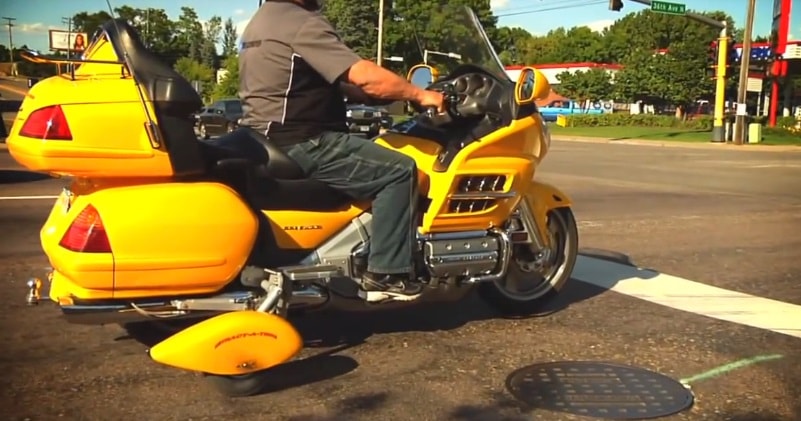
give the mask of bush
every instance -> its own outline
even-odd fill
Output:
[[[787,130],[794,128],[798,123],[798,121],[795,117],[790,116],[786,117],[781,117],[777,118],[776,127],[781,128]]]
[[[703,116],[688,120],[684,120],[678,119],[673,116],[646,114],[611,113],[609,114],[578,114],[566,116],[566,127],[594,127],[627,126],[652,127],[677,128],[696,130],[711,130],[713,125],[713,118],[709,116]]]

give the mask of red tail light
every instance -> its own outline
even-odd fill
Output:
[[[19,133],[22,136],[40,139],[51,140],[72,140],[72,135],[66,118],[60,106],[56,105],[47,107],[32,112],[25,122]]]
[[[76,218],[72,223],[64,235],[59,244],[66,249],[77,252],[90,253],[112,253],[111,247],[100,216],[98,212],[92,205],[88,205]]]

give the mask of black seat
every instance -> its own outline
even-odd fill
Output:
[[[205,169],[201,148],[195,135],[192,114],[203,106],[203,101],[191,84],[171,67],[162,61],[143,44],[136,30],[123,19],[108,20],[102,27],[120,60],[127,57],[134,77],[142,85],[145,95],[152,102],[156,116],[174,172],[177,176],[200,175]]]
[[[303,171],[296,163],[279,148],[270,142],[268,138],[250,128],[240,127],[232,132],[211,140],[203,141],[206,146],[206,158],[211,167],[226,160],[236,160],[247,161],[256,178],[250,198],[261,210],[310,210],[317,211],[338,209],[350,204],[353,199],[321,182],[305,178]]]

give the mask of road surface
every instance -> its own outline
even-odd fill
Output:
[[[668,420],[788,421],[801,419],[801,317],[797,317],[801,303],[801,188],[801,154],[672,148],[557,141],[538,177],[560,186],[574,198],[585,256],[553,315],[522,320],[502,320],[475,298],[457,305],[365,316],[333,314],[305,318],[299,323],[305,339],[320,345],[303,350],[306,357],[345,343],[344,348],[329,356],[296,362],[277,372],[272,392],[239,400],[221,397],[196,375],[153,364],[144,353],[146,346],[130,338],[119,326],[93,327],[65,325],[52,307],[27,308],[24,304],[26,278],[45,264],[36,236],[52,200],[0,200],[0,265],[3,269],[0,295],[6,299],[0,318],[2,394],[0,405],[10,419],[297,420],[575,420],[575,416],[521,407],[504,388],[504,380],[514,369],[534,363],[558,360],[610,361],[644,367],[678,379],[689,379],[697,400],[693,408]],[[56,195],[62,183],[56,180],[31,181],[23,173],[1,173],[0,196]],[[715,376],[698,375],[735,361],[768,355],[774,359]],[[625,255],[647,272],[591,258]],[[0,149],[0,169],[14,167],[7,154]],[[765,318],[780,308],[784,317]],[[765,302],[760,296],[787,303]]]

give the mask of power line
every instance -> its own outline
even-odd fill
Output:
[[[534,0],[525,5],[519,4],[515,6],[498,10],[499,13],[506,13],[522,11],[530,11],[534,8],[549,7],[553,7],[565,5],[578,3],[582,3],[589,0],[553,0],[549,1],[543,0]]]
[[[556,6],[548,8],[544,8],[532,10],[498,14],[494,16],[498,17],[502,17],[531,14],[549,11],[561,10],[573,8],[604,4],[609,2],[606,0],[598,0],[596,1],[592,1],[580,3],[570,4],[564,4],[560,6]]]

